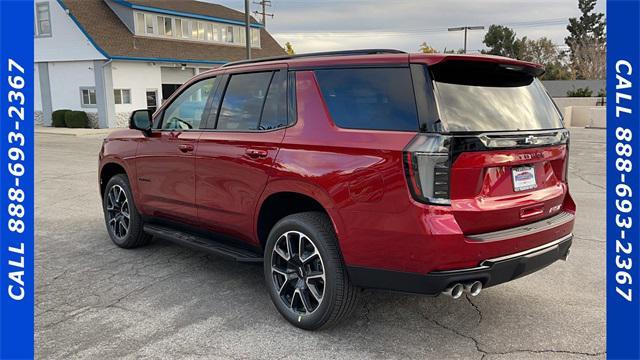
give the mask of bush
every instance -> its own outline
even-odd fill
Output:
[[[593,91],[587,87],[581,88],[577,88],[573,87],[572,90],[567,91],[567,97],[592,97],[593,93]]]
[[[66,114],[72,110],[66,109],[61,109],[52,112],[52,126],[55,127],[66,127],[65,118]]]
[[[69,111],[65,116],[65,123],[68,128],[88,128],[89,124],[87,114],[83,111]]]

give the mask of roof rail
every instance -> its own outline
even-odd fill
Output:
[[[312,57],[335,56],[363,55],[384,54],[406,54],[406,52],[393,49],[360,49],[358,50],[350,50],[338,51],[322,52],[308,53],[292,55],[269,57],[235,61],[224,64],[220,67],[225,67],[237,65],[256,63],[271,61],[284,60],[303,58]]]

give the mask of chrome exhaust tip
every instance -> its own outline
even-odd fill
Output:
[[[465,291],[470,295],[475,297],[475,296],[479,295],[483,287],[482,282],[478,281],[473,281],[475,282],[466,283],[464,287]]]
[[[463,295],[464,291],[464,286],[460,283],[456,283],[448,288],[441,293],[449,296],[453,299],[457,299],[461,297]]]
[[[567,261],[569,257],[571,250],[572,249],[567,249],[567,250],[563,258],[562,259],[562,260]]]

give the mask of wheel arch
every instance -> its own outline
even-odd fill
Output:
[[[114,159],[110,159],[104,162],[101,166],[99,176],[99,182],[100,196],[102,197],[109,179],[118,174],[125,174],[129,180],[129,183],[133,190],[134,185],[131,178],[130,173],[127,168],[125,164]]]
[[[256,237],[263,249],[271,229],[278,221],[286,216],[297,213],[311,211],[318,211],[326,214],[331,222],[339,240],[340,236],[341,221],[335,208],[333,200],[321,189],[311,184],[297,182],[279,181],[264,192],[256,211],[255,224]]]

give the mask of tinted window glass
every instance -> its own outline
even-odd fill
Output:
[[[287,122],[287,107],[286,92],[287,76],[286,71],[277,71],[272,79],[262,113],[259,129],[262,130],[268,130],[286,126]]]
[[[539,81],[529,74],[492,63],[477,63],[451,61],[430,67],[435,81],[436,95],[440,117],[446,130],[453,132],[482,131],[509,131],[551,129],[563,127],[559,113]]]
[[[240,74],[232,75],[229,81],[220,110],[217,126],[217,129],[228,130],[255,130],[257,129],[263,104],[272,75],[272,72],[261,72],[263,73]]]
[[[347,128],[389,130],[414,131],[418,130],[418,122],[410,72],[408,68],[372,68],[370,69],[341,69],[317,70],[316,75],[325,101],[328,107],[332,118],[336,125]]]
[[[296,92],[296,77],[295,72],[289,72],[288,76],[288,80],[287,99],[288,124],[294,124],[297,120],[297,106],[296,101],[297,103]]]
[[[180,94],[168,107],[165,111],[162,124],[162,129],[166,129],[170,130],[179,129],[185,130],[192,129],[199,129],[202,121],[206,116],[204,112],[208,99],[214,88],[215,78],[210,78],[198,82],[192,85]]]

